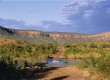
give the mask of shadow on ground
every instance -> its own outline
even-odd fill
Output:
[[[69,76],[62,76],[60,77],[59,77],[51,79],[52,80],[62,80],[68,77]]]
[[[57,69],[56,67],[46,67],[43,69],[38,71],[38,75],[34,76],[38,79],[40,79],[46,77],[49,72],[51,73],[51,71]]]

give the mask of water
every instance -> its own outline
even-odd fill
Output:
[[[75,65],[81,61],[82,60],[66,60],[59,58],[55,58],[51,59],[48,59],[47,62],[46,66],[55,67],[62,67],[66,66]]]

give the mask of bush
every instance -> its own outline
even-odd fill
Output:
[[[93,56],[95,55],[91,55],[90,59],[83,61],[85,62],[84,66],[93,70],[93,69],[103,74],[104,75],[109,75],[110,73],[110,54],[109,53],[105,53],[107,52],[102,50],[98,52],[102,52],[100,54],[101,56],[96,58],[96,57]]]
[[[91,43],[90,46],[90,48],[97,48],[97,45],[95,43]]]
[[[100,45],[102,48],[110,48],[110,44],[108,44],[105,43]]]

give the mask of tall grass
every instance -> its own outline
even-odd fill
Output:
[[[107,50],[102,48],[98,48],[95,52],[90,53],[90,58],[88,59],[84,59],[84,64],[82,64],[84,68],[87,68],[91,71],[95,71],[103,76],[100,77],[104,76],[102,77],[109,77],[110,75],[110,51]]]
[[[96,71],[96,72],[101,74],[106,77],[109,77],[110,75],[110,42],[101,42],[96,41],[92,42],[80,42],[70,43],[64,44],[65,52],[64,56],[67,58],[69,58],[75,55],[75,56],[78,60],[79,55],[82,56],[83,64],[80,65],[80,67],[82,66],[83,68],[87,68],[91,71]]]

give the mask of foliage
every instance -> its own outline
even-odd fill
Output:
[[[46,60],[49,55],[54,54],[57,48],[57,43],[37,43],[35,44],[29,43],[25,41],[18,41],[15,43],[13,43],[0,45],[0,80],[16,80],[20,78],[21,77],[25,76],[25,72],[19,71],[16,70],[16,68],[26,69],[24,68],[29,67],[33,67],[35,65],[42,64],[42,62],[44,66],[44,62],[42,61]]]
[[[91,42],[90,47],[91,48],[97,48],[97,45],[95,43]]]
[[[26,73],[16,73],[16,66],[17,67],[19,67],[24,68],[29,66],[31,67],[35,65],[41,65],[43,63],[44,65],[44,60],[46,60],[51,54],[55,54],[58,50],[56,49],[61,49],[63,54],[64,58],[68,59],[69,58],[79,59],[84,59],[84,63],[83,66],[87,68],[89,68],[96,71],[106,75],[109,75],[110,73],[110,42],[89,42],[79,42],[69,43],[69,42],[64,44],[63,47],[60,48],[57,43],[39,43],[33,44],[35,43],[30,43],[23,41],[17,41],[16,43],[4,44],[0,45],[0,75],[1,80],[4,80],[2,79],[7,77],[8,76],[13,74],[11,73],[10,72],[12,72],[16,74],[14,76],[19,75],[16,77],[22,76]],[[13,76],[9,76],[11,77],[9,78],[12,80]],[[9,71],[9,74],[8,73]]]
[[[99,42],[93,41],[95,42],[91,41],[93,42],[81,42],[69,43],[65,43],[64,46],[65,51],[64,56],[66,59],[70,58],[72,55],[73,54],[74,59],[76,56],[76,59],[80,59],[78,58],[80,54],[81,57],[82,55],[82,60],[85,62],[79,66],[83,66],[84,68],[88,68],[93,71],[93,70],[99,72],[97,73],[101,73],[101,74],[106,76],[106,77],[110,75],[110,42],[101,42],[97,41]]]
[[[2,56],[0,59],[0,80],[19,80],[19,78],[26,77],[26,72],[23,71],[16,68],[16,62],[14,62],[12,58],[9,56]]]
[[[110,48],[110,44],[104,43],[100,45],[102,48]]]
[[[0,55],[3,56],[8,56],[13,58],[13,61],[18,60],[18,62],[19,66],[24,67],[24,65],[25,61],[26,61],[34,65],[35,64],[38,62],[36,61],[41,59],[42,60],[46,59],[49,55],[54,54],[57,48],[57,44],[55,43],[35,43],[37,44],[26,43],[22,41],[21,42],[19,41],[18,40],[16,44],[11,44],[1,45],[0,48]]]
[[[70,54],[74,54],[74,59],[76,59],[76,54],[77,54],[82,50],[75,45],[72,45],[68,43],[66,44],[64,44],[65,51],[64,56],[67,60],[68,58],[69,53]]]
[[[103,48],[97,48],[97,51],[96,49],[95,54],[93,53],[90,54],[90,58],[89,59],[85,59],[84,62],[83,66],[86,68],[88,68],[93,71],[93,70],[98,72],[102,74],[103,76],[108,77],[110,74],[110,52],[107,50]]]

